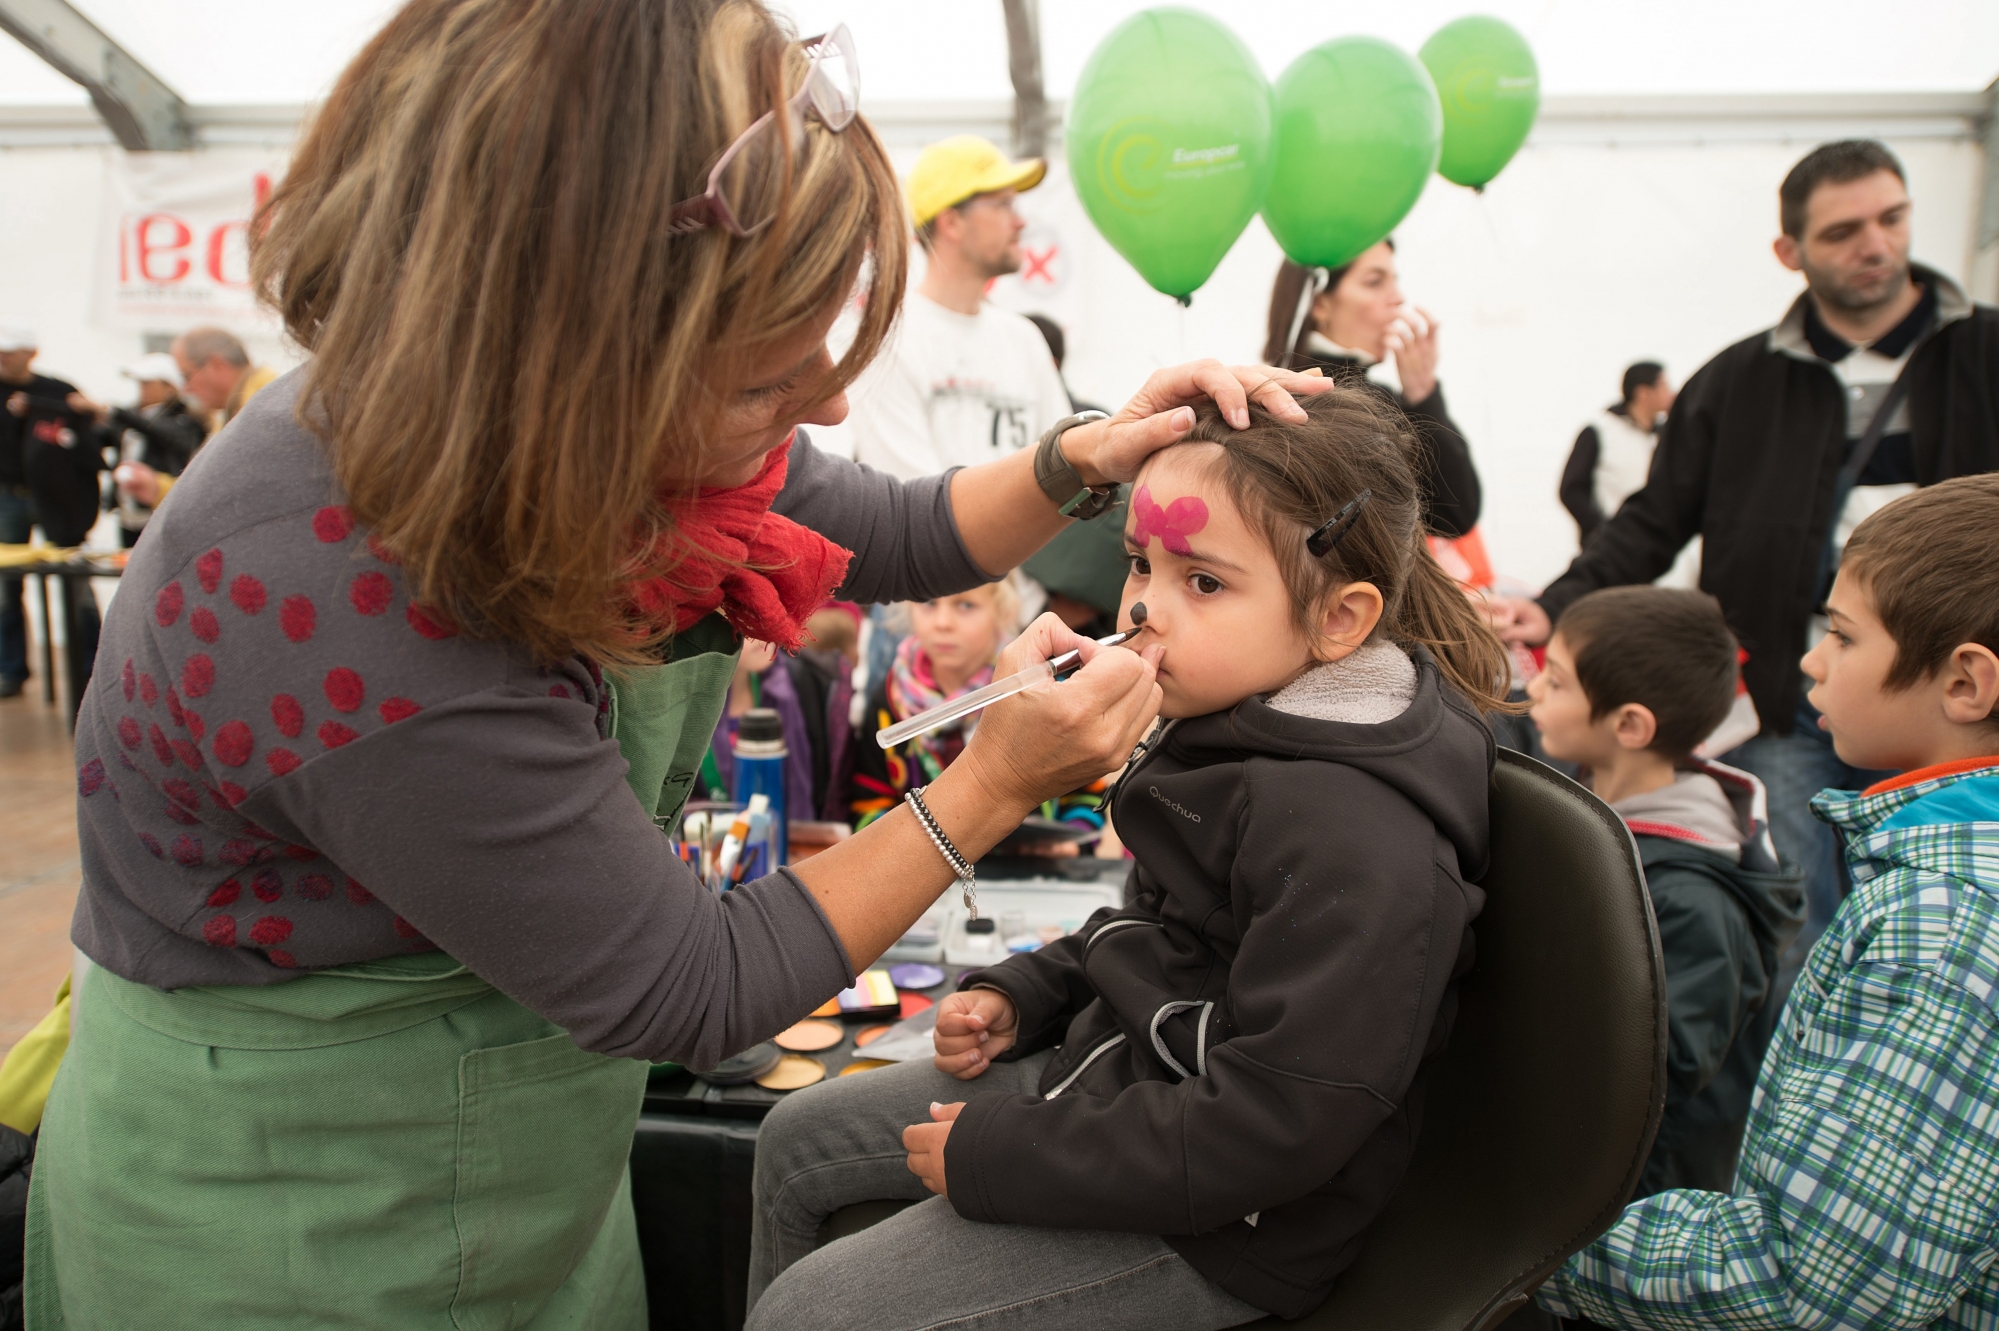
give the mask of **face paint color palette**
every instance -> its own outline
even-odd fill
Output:
[[[888,968],[889,978],[897,988],[908,990],[927,990],[942,984],[946,973],[938,966],[921,963],[905,963]]]
[[[777,1091],[791,1091],[812,1085],[826,1078],[827,1069],[820,1060],[797,1054],[785,1054],[770,1071],[755,1079],[758,1086]]]
[[[927,1010],[935,1005],[934,1000],[917,993],[903,992],[900,997],[899,1011],[901,1017],[905,1019]]]
[[[828,1049],[840,1043],[843,1036],[842,1028],[834,1022],[809,1019],[797,1023],[774,1037],[774,1043],[783,1050],[794,1052],[810,1052]]]
[[[857,1059],[850,1062],[842,1068],[838,1075],[842,1077],[893,1065],[889,1060],[867,1059]]]
[[[862,1028],[856,1032],[854,1039],[857,1048],[864,1048],[887,1033],[891,1028],[890,1024],[885,1023]]]

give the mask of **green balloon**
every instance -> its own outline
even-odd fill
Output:
[[[1420,47],[1419,57],[1434,79],[1443,109],[1444,127],[1439,173],[1452,182],[1481,189],[1499,173],[1523,144],[1537,116],[1540,96],[1537,63],[1525,39],[1502,19],[1485,16],[1467,16],[1443,26]]]
[[[1065,129],[1070,178],[1089,216],[1106,239],[1156,289],[1183,301],[1209,277],[1263,201],[1270,174],[1271,93],[1250,51],[1230,30],[1209,16],[1177,7],[1140,11],[1115,28],[1092,53],[1079,78]]]
[[[1326,42],[1302,54],[1280,75],[1275,87],[1274,175],[1262,212],[1269,229],[1289,258],[1309,266],[1339,267],[1388,235],[1415,204],[1437,162],[1442,121],[1437,95],[1427,72],[1413,57],[1384,41],[1369,37],[1347,37]]]

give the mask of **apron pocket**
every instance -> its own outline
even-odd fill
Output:
[[[460,1250],[459,1284],[451,1306],[453,1324],[468,1331],[498,1331],[526,1324],[567,1278],[595,1239],[623,1178],[644,1087],[646,1064],[584,1052],[563,1032],[545,1038],[468,1052],[459,1059],[459,1107],[453,1216]]]

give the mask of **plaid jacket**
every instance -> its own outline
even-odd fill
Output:
[[[1670,1190],[1630,1206],[1611,1230],[1576,1255],[1539,1292],[1543,1307],[1613,1326],[1657,1328],[1999,1327],[1999,1016],[1999,769],[1987,767],[1868,795],[1828,790],[1813,799],[1814,812],[1845,834],[1855,889],[1811,953],[1786,1006],[1755,1092],[1733,1194]]]

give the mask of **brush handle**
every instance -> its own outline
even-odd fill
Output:
[[[938,729],[1001,700],[1052,679],[1060,668],[1061,656],[1025,668],[1021,671],[954,699],[925,710],[877,733],[877,743],[885,750],[916,736]]]

